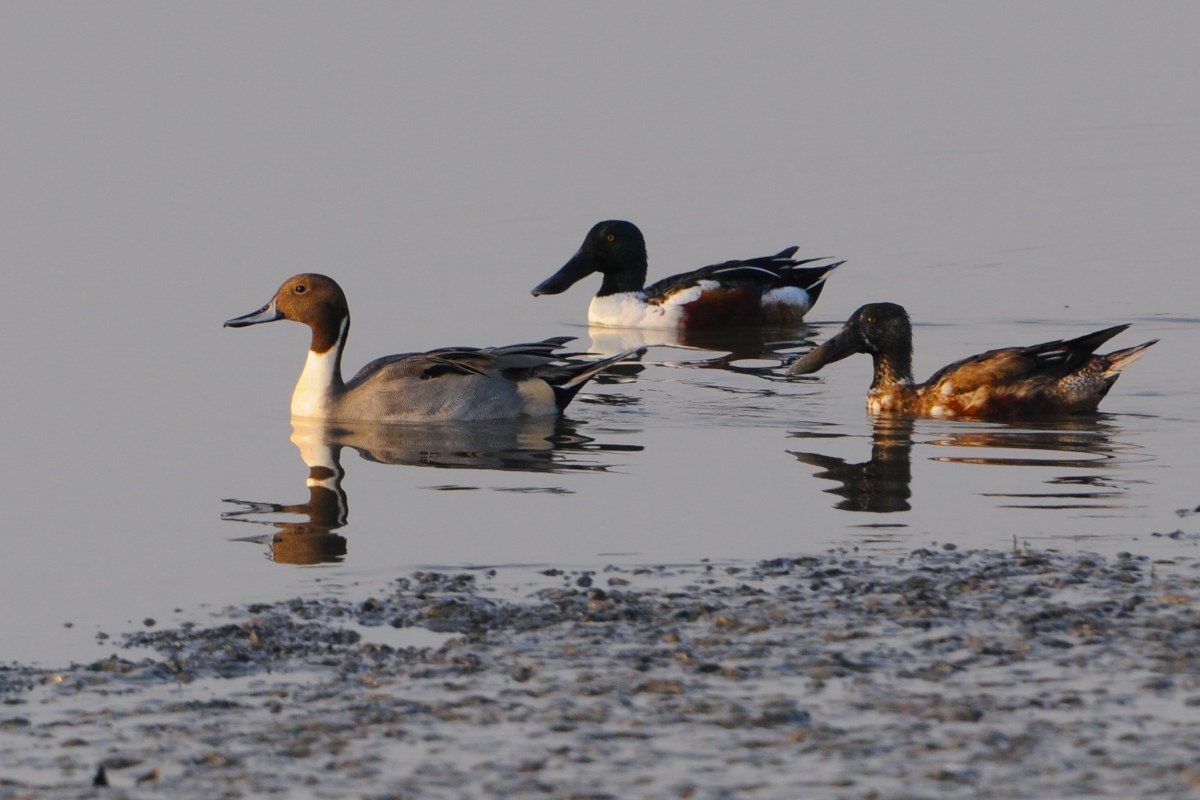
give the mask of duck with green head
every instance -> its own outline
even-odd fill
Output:
[[[588,321],[594,325],[672,329],[794,325],[800,322],[815,303],[829,274],[842,263],[821,259],[793,260],[797,247],[790,247],[772,256],[730,261],[675,275],[646,286],[648,262],[644,236],[634,223],[621,220],[605,220],[592,227],[579,250],[559,271],[533,289],[532,295],[559,294],[594,272],[602,275],[600,288],[589,306]]]

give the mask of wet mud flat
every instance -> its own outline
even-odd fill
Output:
[[[220,621],[129,634],[114,657],[58,672],[14,664],[0,669],[0,797],[210,797],[265,796],[401,798],[530,797],[581,798],[905,798],[1200,797],[1200,562],[1042,552],[920,550],[898,557],[840,553],[739,564],[603,568],[593,572],[519,568],[410,573],[369,596],[309,598],[228,610]],[[389,635],[421,628],[439,632],[428,646],[389,645]],[[100,766],[108,786],[91,786]]]

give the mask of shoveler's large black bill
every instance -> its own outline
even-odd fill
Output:
[[[802,375],[814,373],[826,365],[840,360],[854,354],[864,352],[859,339],[849,328],[843,328],[840,332],[792,364],[787,371],[786,375]]]
[[[241,327],[273,321],[283,318],[283,314],[277,309],[275,300],[273,300],[263,307],[251,313],[228,320],[224,323],[223,327]]]
[[[561,293],[580,280],[597,271],[598,266],[594,256],[586,253],[581,249],[559,270],[532,290],[532,296]]]

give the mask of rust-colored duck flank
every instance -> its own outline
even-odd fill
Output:
[[[855,353],[869,353],[874,361],[874,377],[866,398],[870,413],[922,417],[1012,418],[1095,411],[1123,369],[1139,358],[1156,340],[1101,356],[1094,353],[1098,347],[1130,326],[1121,324],[1069,340],[1057,340],[1031,346],[997,349],[954,362],[918,385],[912,378],[912,328],[906,309],[893,303],[872,303],[858,308],[838,333],[789,367],[787,375],[805,375]]]

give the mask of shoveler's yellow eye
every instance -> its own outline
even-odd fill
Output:
[[[870,315],[866,317],[866,321],[873,324],[875,321],[875,317]]]
[[[610,241],[610,243],[615,241],[615,235],[610,233],[611,234],[608,234],[606,238],[609,243]]]

